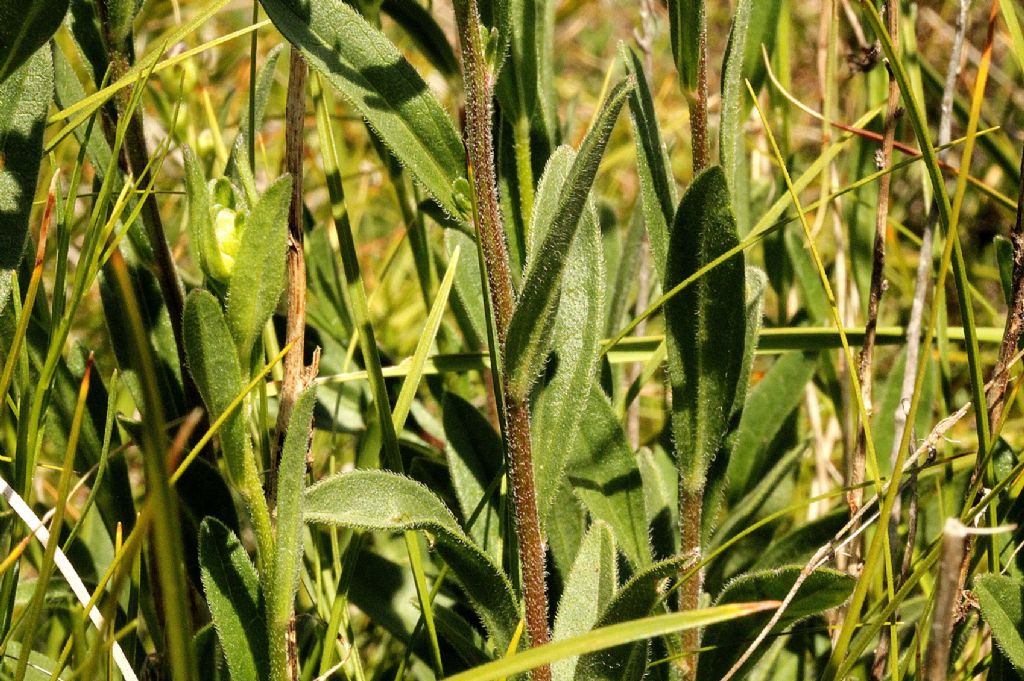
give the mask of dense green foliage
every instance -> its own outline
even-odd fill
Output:
[[[1024,674],[1024,569],[1021,334],[1024,318],[1024,179],[1019,168],[1024,41],[1018,2],[903,1],[495,0],[0,0],[0,550],[0,679],[353,680],[709,681],[713,679],[1008,679]]]

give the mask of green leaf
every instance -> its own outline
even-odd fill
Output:
[[[594,180],[609,137],[628,94],[633,87],[630,79],[623,79],[610,90],[564,181],[552,219],[535,257],[527,263],[522,289],[509,328],[505,350],[510,392],[521,399],[526,397],[543,367],[543,361],[549,351],[551,330],[554,324],[561,284],[570,248],[583,215]]]
[[[215,280],[227,279],[228,273],[224,270],[218,247],[214,228],[212,203],[210,198],[205,172],[201,163],[189,145],[183,145],[183,154],[185,170],[185,186],[188,209],[188,218],[187,229],[192,252],[204,274]]]
[[[0,271],[16,269],[21,260],[28,232],[28,222],[35,193],[42,153],[42,140],[47,111],[53,92],[53,71],[50,49],[44,48],[38,50],[23,66],[0,83]],[[4,9],[0,9],[0,59],[13,54],[4,49],[3,31],[8,27],[16,24],[13,15],[4,19],[8,4],[5,0]],[[13,2],[11,8],[18,10],[18,20],[26,13],[36,13],[46,2]]]
[[[1018,580],[1005,575],[991,574],[983,574],[975,578],[973,592],[978,599],[983,619],[989,626],[999,648],[1018,671],[1024,671],[1024,585]]]
[[[69,0],[5,0],[0,6],[0,84],[2,84],[35,55],[39,56],[41,49],[59,28],[69,7]],[[11,91],[0,90],[0,105],[1,109],[4,103],[12,104]],[[5,115],[0,125],[5,124],[12,119]],[[49,92],[44,99],[49,100]],[[49,63],[48,55],[45,62]]]
[[[803,399],[805,386],[813,374],[817,363],[817,354],[792,352],[781,356],[771,367],[760,382],[749,392],[735,436],[729,460],[727,477],[729,481],[728,498],[733,505],[746,495],[760,480],[771,462],[767,460],[769,453],[768,448],[790,415]]]
[[[580,395],[585,395],[597,377],[600,343],[604,318],[605,272],[600,231],[592,204],[584,214],[582,231],[571,245],[554,325],[551,331],[551,351],[547,363],[549,377],[538,393],[534,404],[531,423],[539,515],[546,518],[563,476],[567,459],[577,438],[585,412],[579,406]]]
[[[699,41],[701,28],[705,25],[705,0],[668,0],[671,47],[680,81],[684,89],[691,90],[696,89],[698,66],[700,55]]]
[[[742,126],[747,109],[743,103],[749,99],[744,82],[744,61],[749,35],[757,35],[756,31],[750,31],[753,4],[769,4],[775,0],[738,0],[730,29],[729,41],[723,64],[721,89],[722,93],[720,135],[720,160],[731,194],[733,208],[741,234],[746,234],[749,226],[749,192],[745,191],[749,183],[745,143]]]
[[[556,2],[552,0],[507,0],[509,17],[511,24],[508,63],[502,71],[496,89],[502,112],[513,124],[516,117],[522,117],[528,126],[530,146],[535,170],[539,168],[538,162],[543,162],[558,142],[559,130],[553,83],[553,65],[555,61],[553,43]]]
[[[443,31],[430,12],[415,0],[384,0],[380,9],[390,16],[406,33],[430,62],[439,72],[448,77],[456,77],[459,73],[459,65],[454,52]]]
[[[737,622],[713,625],[705,629],[701,645],[715,650],[714,654],[702,655],[697,677],[701,681],[709,681],[722,678],[767,623],[771,615],[763,613]],[[779,634],[799,621],[839,606],[846,602],[852,592],[856,580],[848,575],[831,569],[820,568],[810,574],[777,624],[772,629],[773,634]],[[731,581],[716,600],[715,605],[762,600],[782,600],[795,582],[802,568],[798,566],[788,566],[780,569],[746,574]],[[750,670],[767,648],[763,646],[743,665],[742,670]]]
[[[219,521],[208,517],[201,525],[199,542],[201,571],[204,593],[233,681],[258,681],[269,678],[268,639],[264,623],[265,604],[257,573],[238,537]]]
[[[592,630],[586,634],[561,641],[549,643],[449,677],[446,681],[495,681],[548,664],[558,660],[588,652],[605,650],[626,644],[693,628],[704,627],[716,622],[733,621],[751,614],[776,607],[777,602],[737,604],[678,613],[670,613]],[[593,681],[599,678],[614,678],[618,681],[623,677],[592,676],[582,677],[578,671],[575,678]]]
[[[227,291],[226,304],[226,317],[242,366],[247,366],[254,344],[277,305],[285,286],[286,256],[288,245],[288,231],[287,218],[290,205],[292,186],[292,177],[285,175],[271,185],[251,210],[241,240]]]
[[[497,650],[504,650],[513,636],[520,618],[518,605],[507,578],[487,555],[465,535],[454,517],[435,494],[419,483],[394,473],[377,470],[356,470],[326,478],[306,490],[304,516],[307,523],[335,525],[374,531],[391,531],[424,530],[436,536],[438,554],[447,562],[495,642]]]
[[[476,407],[452,392],[446,392],[442,406],[444,427],[447,443],[445,450],[450,475],[464,523],[468,521],[495,477],[501,474],[502,454],[502,443],[499,435]],[[503,546],[501,535],[501,514],[499,495],[495,493],[488,499],[475,523],[469,531],[480,547],[493,558],[500,558]]]
[[[723,443],[743,370],[746,320],[745,279],[743,256],[728,259],[665,304],[669,375],[672,393],[672,423],[680,473],[680,485],[692,491],[702,491],[711,462]],[[714,167],[699,175],[687,190],[677,210],[670,244],[665,289],[671,288],[738,243],[725,177],[720,167]]]
[[[260,0],[268,16],[289,42],[300,50],[311,66],[319,71],[347,99],[395,156],[436,201],[450,214],[459,215],[461,211],[454,197],[453,184],[465,175],[466,160],[461,138],[450,118],[421,77],[385,35],[371,25],[344,0],[319,0],[315,2],[299,2],[295,0]]]
[[[213,295],[204,290],[195,289],[186,298],[183,326],[186,356],[190,370],[212,420],[218,418],[245,387],[236,350],[219,303]],[[231,482],[237,486],[245,479],[246,465],[252,446],[246,426],[246,421],[239,409],[226,419],[219,432]]]
[[[661,602],[662,596],[660,585],[667,578],[678,574],[693,559],[686,557],[676,557],[654,564],[636,573],[617,593],[605,608],[598,623],[602,627],[638,620],[651,614]],[[647,642],[623,645],[596,652],[590,652],[580,657],[575,678],[581,681],[619,681],[633,658],[646,656]]]
[[[649,237],[657,273],[663,279],[668,252],[669,227],[672,223],[677,201],[677,193],[666,148],[663,142],[655,114],[652,97],[642,63],[635,49],[627,48],[624,43],[620,43],[619,50],[627,71],[637,84],[629,98],[629,108],[634,137],[636,142],[638,174],[640,183],[641,203],[645,224]]]
[[[806,522],[788,534],[774,537],[767,548],[763,548],[754,564],[754,569],[759,570],[807,562],[823,545],[828,542],[845,526],[849,519],[849,507],[842,507],[820,517]]]
[[[277,480],[276,507],[277,512],[275,566],[268,599],[269,623],[274,636],[282,639],[286,635],[296,591],[298,587],[303,553],[303,521],[302,506],[308,448],[311,436],[313,409],[316,403],[316,389],[315,384],[302,392],[293,408],[282,448]]]
[[[544,171],[537,186],[528,231],[529,238],[526,248],[527,263],[535,258],[558,213],[565,182],[577,157],[577,151],[568,145],[560,145],[553,152],[547,161]]]
[[[577,495],[595,518],[605,521],[612,527],[620,547],[634,568],[643,568],[651,562],[643,484],[634,456],[614,410],[596,383],[591,389],[586,405],[586,416],[580,424],[580,430],[568,468],[568,476]]]
[[[617,588],[616,550],[613,536],[607,524],[597,521],[586,534],[565,583],[554,624],[552,640],[557,641],[586,633],[595,626],[601,613]],[[569,657],[554,663],[551,670],[553,681],[572,681],[579,658]]]
[[[453,311],[465,336],[467,345],[472,348],[482,347],[480,339],[487,338],[485,315],[484,296],[481,287],[480,261],[475,240],[460,230],[447,228],[444,232],[445,246],[449,256],[454,253],[456,248],[460,249],[461,255],[454,282],[455,295],[451,300]]]

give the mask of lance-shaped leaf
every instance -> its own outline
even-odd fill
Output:
[[[436,536],[438,553],[447,563],[458,580],[496,644],[498,650],[505,650],[517,627],[521,615],[510,584],[501,571],[485,553],[467,537],[443,502],[422,484],[394,473],[377,470],[356,470],[327,478],[307,489],[305,496],[304,516],[307,523],[336,525],[375,531],[425,530]]]
[[[219,303],[215,297],[205,290],[198,289],[191,292],[186,299],[183,324],[186,356],[191,373],[212,419],[218,418],[242,391],[244,386],[237,353]],[[251,442],[241,410],[236,410],[226,420],[219,432],[229,474],[234,485],[240,484],[245,478],[245,469],[251,449]]]
[[[722,75],[722,96],[720,133],[720,159],[732,194],[733,208],[741,234],[746,234],[749,226],[749,193],[747,189],[749,183],[745,144],[745,136],[741,133],[745,110],[744,101],[749,98],[744,81],[744,59],[750,28],[753,0],[738,0],[732,22]],[[766,4],[772,0],[758,0]]]
[[[277,503],[276,550],[274,560],[274,575],[268,601],[270,631],[283,642],[292,612],[292,605],[299,582],[303,550],[302,540],[303,520],[302,512],[303,492],[306,470],[306,459],[310,436],[314,406],[316,402],[316,390],[315,385],[306,389],[296,402],[291,415],[282,449],[277,481]]]
[[[713,655],[701,656],[697,678],[702,681],[722,678],[767,623],[772,615],[762,613],[741,620],[709,626],[705,631],[701,643],[717,652]],[[853,590],[855,580],[847,574],[821,567],[810,574],[772,631],[776,633],[784,631],[799,621],[837,607],[846,602]],[[746,574],[727,584],[714,604],[721,605],[758,600],[780,600],[784,598],[802,570],[798,565],[778,569]],[[743,665],[742,670],[750,670],[767,647],[763,646]],[[740,671],[739,678],[743,677],[745,671]]]
[[[428,10],[418,2],[405,0],[384,0],[380,9],[395,21],[415,43],[418,48],[436,69],[447,77],[456,77],[459,73],[459,65],[454,52],[443,30]]]
[[[647,517],[642,479],[633,453],[616,413],[599,386],[593,384],[586,405],[586,415],[580,425],[580,432],[569,467],[568,476],[576,494],[595,518],[605,521],[612,527],[620,547],[634,568],[641,568],[651,563],[651,553],[648,540]]]
[[[641,206],[658,276],[664,276],[669,237],[669,227],[672,223],[677,201],[676,188],[667,154],[655,115],[652,97],[642,63],[635,50],[620,43],[620,53],[628,73],[634,78],[636,85],[629,99],[629,110],[637,152],[637,163],[641,194]]]
[[[697,82],[698,63],[700,56],[700,32],[705,23],[705,0],[668,0],[670,23],[670,36],[673,55],[682,86],[688,90],[694,90]]]
[[[701,277],[666,304],[666,335],[669,375],[672,392],[672,423],[680,473],[680,485],[695,492],[703,489],[708,469],[726,434],[743,368],[746,323],[745,274],[742,256],[727,260]],[[687,190],[677,210],[670,245],[665,286],[668,290],[738,243],[725,177],[720,167],[713,167],[698,176]]]
[[[363,117],[391,152],[439,204],[450,214],[459,215],[461,211],[454,197],[454,183],[465,175],[466,164],[464,146],[451,119],[421,77],[385,35],[370,24],[344,0],[318,0],[312,3],[293,0],[260,0],[268,16],[283,35],[336,88]]]
[[[285,285],[287,242],[287,216],[291,198],[292,182],[290,176],[285,175],[271,185],[251,210],[241,241],[228,287],[226,305],[226,317],[242,365],[247,367],[250,354],[257,338],[276,307]]]
[[[200,527],[199,545],[200,567],[204,593],[233,681],[258,681],[269,678],[268,639],[265,624],[265,605],[257,573],[238,537],[217,519],[208,516]]]
[[[643,618],[651,614],[661,601],[662,593],[659,587],[663,580],[680,572],[693,559],[685,557],[675,557],[652,565],[636,573],[616,594],[604,609],[598,623],[600,627]],[[579,681],[619,681],[624,678],[626,671],[634,666],[637,660],[646,661],[648,644],[644,641],[626,644],[581,656],[577,665],[575,679]]]
[[[531,431],[534,446],[538,507],[541,518],[546,518],[563,477],[567,459],[578,437],[581,421],[586,418],[586,411],[580,408],[580,396],[587,394],[597,375],[600,343],[604,318],[605,274],[601,237],[593,204],[584,214],[582,231],[571,246],[555,323],[551,333],[552,351],[547,364],[550,376],[538,393],[534,406]]]
[[[978,599],[981,609],[982,617],[989,626],[998,647],[1017,670],[1024,672],[1024,585],[1018,580],[1005,575],[985,574],[975,578],[973,592]]]
[[[28,222],[38,177],[42,150],[42,138],[47,111],[53,92],[53,71],[50,49],[40,49],[19,69],[0,84],[0,271],[16,269],[21,259],[28,230]],[[16,20],[12,17],[7,21],[0,21],[0,34]],[[0,38],[0,63],[7,56]],[[23,6],[22,14],[29,10]],[[28,4],[46,5],[41,2]],[[0,10],[1,18],[6,10]],[[24,4],[16,1],[15,6]]]
[[[553,631],[553,641],[562,640],[586,633],[596,625],[599,617],[617,588],[616,549],[611,530],[605,523],[598,521],[590,529],[584,538],[567,579],[559,603]],[[554,681],[573,681],[578,658],[570,657],[552,664],[552,677]]]
[[[502,70],[497,87],[497,94],[504,114],[511,120],[519,116],[528,124],[533,160],[543,162],[558,142],[559,134],[554,94],[552,65],[555,63],[553,41],[556,2],[552,0],[507,0],[510,25],[508,62]],[[534,168],[540,168],[535,162]]]
[[[13,75],[24,64],[40,51],[60,26],[69,6],[69,0],[5,0],[0,5],[0,84]],[[0,108],[13,103],[10,99],[0,96]],[[6,123],[11,119],[4,117],[0,126]],[[47,103],[49,99],[49,92],[46,97]]]
[[[554,324],[562,280],[571,246],[579,225],[610,134],[632,85],[630,79],[623,79],[610,90],[569,171],[563,182],[551,223],[535,256],[527,265],[522,288],[508,331],[506,357],[510,392],[521,399],[526,397],[540,372],[550,347],[551,330]]]

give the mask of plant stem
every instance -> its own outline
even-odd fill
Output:
[[[701,535],[703,496],[703,489],[691,490],[685,484],[681,484],[679,499],[680,527],[680,547],[684,554],[690,553],[695,561],[701,561]],[[695,679],[697,670],[697,652],[700,644],[699,629],[694,628],[683,631],[681,635],[681,644],[686,657],[683,658],[684,665],[682,669],[684,679]],[[682,583],[679,592],[679,611],[684,612],[698,609],[702,583],[703,571],[701,570]]]
[[[270,489],[274,486],[277,460],[294,404],[306,384],[306,368],[304,362],[304,351],[306,272],[303,248],[304,241],[302,187],[303,137],[305,106],[304,96],[307,78],[307,65],[298,50],[291,48],[289,78],[286,103],[286,137],[285,169],[292,177],[292,194],[288,220],[286,342],[293,342],[292,348],[284,359],[284,374],[276,427],[276,441],[271,461]],[[273,493],[268,488],[268,498],[273,498]]]
[[[880,303],[884,292],[885,240],[888,224],[889,202],[892,174],[888,173],[880,177],[872,257],[872,266],[866,318],[864,343],[860,353],[858,369],[863,402],[869,418],[872,414],[873,359]],[[896,127],[902,112],[899,106],[900,96],[898,85],[890,73],[888,80],[888,94],[882,146],[877,161],[878,169],[884,169],[891,165]],[[862,425],[858,430],[850,470],[851,474],[847,484],[854,488],[849,495],[853,506],[859,506],[863,499],[863,490],[861,486],[865,477],[866,458],[864,429]],[[898,42],[899,15],[899,3],[888,0],[885,6],[888,28],[894,42]],[[853,572],[858,571],[862,549],[862,538],[858,538],[851,546],[848,568]]]
[[[943,533],[941,560],[937,582],[934,608],[924,668],[924,678],[928,681],[941,681],[948,678],[949,657],[956,606],[960,594],[959,583],[961,564],[964,558],[966,529],[958,520],[951,518],[946,521]]]
[[[506,338],[514,307],[515,299],[498,198],[493,148],[492,107],[494,76],[485,60],[476,0],[458,0],[454,4],[462,54],[466,102],[466,142],[471,180],[475,197],[477,234],[483,252],[489,293],[493,310],[499,362],[504,365]],[[536,647],[549,641],[545,576],[545,553],[537,509],[532,457],[529,403],[507,390],[508,381],[499,376],[504,414],[504,438],[508,456],[508,474],[515,514],[517,539],[520,551],[526,626],[531,646]],[[533,681],[548,681],[551,669],[546,665],[532,671]]]
[[[702,1],[699,5],[698,52],[697,79],[695,91],[687,95],[687,102],[689,107],[692,139],[692,162],[694,177],[706,168],[709,163],[708,124],[708,84],[707,61],[707,22],[705,6]]]

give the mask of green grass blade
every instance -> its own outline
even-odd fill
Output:
[[[646,618],[595,629],[586,634],[531,649],[450,677],[447,681],[491,681],[527,671],[569,657],[599,650],[604,650],[632,642],[735,619],[776,607],[776,600],[757,603],[736,604],[681,613],[673,613]]]

